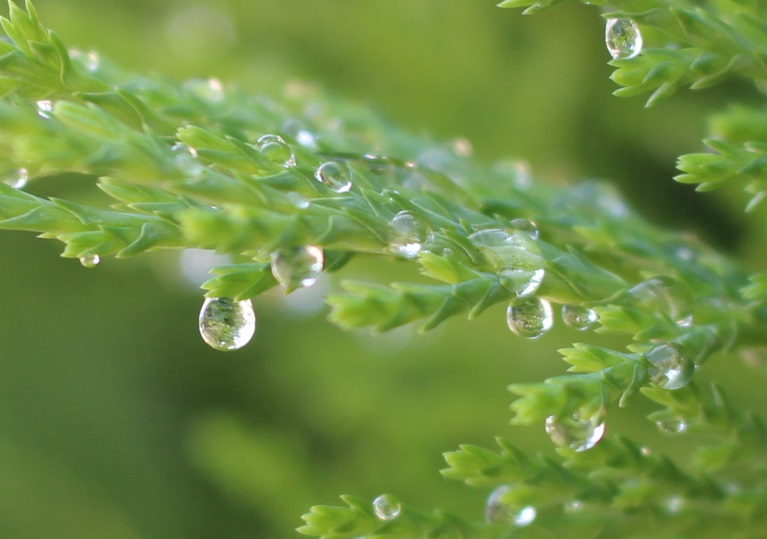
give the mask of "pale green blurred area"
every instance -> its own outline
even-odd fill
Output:
[[[287,306],[277,291],[257,300],[258,330],[252,344],[230,355],[208,349],[197,334],[196,321],[203,294],[180,281],[175,257],[162,254],[118,261],[109,258],[92,271],[57,256],[62,247],[24,233],[0,233],[2,293],[0,316],[0,537],[37,539],[262,538],[295,537],[300,515],[312,504],[338,503],[337,494],[349,493],[371,498],[383,492],[395,492],[405,502],[426,509],[443,507],[472,519],[482,519],[484,493],[441,479],[442,453],[468,442],[490,447],[498,434],[524,447],[554,454],[541,429],[509,428],[507,383],[539,380],[566,370],[555,351],[577,340],[607,341],[560,327],[539,341],[522,342],[507,331],[502,308],[492,309],[471,323],[457,318],[428,336],[400,330],[392,336],[343,332],[325,322],[323,308],[307,315]],[[676,155],[700,149],[706,111],[734,93],[752,94],[739,84],[698,96],[686,93],[648,112],[640,99],[615,99],[597,10],[571,5],[534,18],[496,8],[491,0],[395,0],[275,0],[212,2],[37,0],[40,16],[69,46],[95,50],[138,72],[160,72],[179,78],[210,76],[278,96],[288,81],[305,80],[371,106],[407,130],[445,140],[466,136],[480,160],[522,156],[531,162],[536,177],[559,183],[602,175],[620,181],[634,204],[659,223],[691,229],[734,252],[744,245],[741,227],[757,224],[739,215],[743,199],[736,194],[699,195],[670,181]],[[641,416],[652,408],[638,396],[629,411],[616,411],[608,423],[608,435],[622,433],[684,459],[691,442],[665,439]],[[710,370],[732,391],[740,383],[736,404],[759,393],[764,374],[746,370],[736,358],[717,358]],[[35,193],[80,196],[93,185],[61,177],[35,186]],[[397,263],[383,276],[378,262],[362,259],[325,285],[333,289],[344,275],[396,278]]]

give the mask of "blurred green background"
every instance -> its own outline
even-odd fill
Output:
[[[491,310],[476,321],[454,320],[432,334],[418,335],[406,329],[382,336],[341,332],[327,323],[317,293],[338,286],[332,279],[290,302],[273,292],[257,300],[258,331],[252,344],[229,355],[207,349],[196,331],[201,292],[180,277],[178,255],[166,252],[124,261],[106,260],[94,271],[57,256],[62,246],[23,233],[0,233],[2,296],[0,319],[0,538],[295,538],[300,515],[312,504],[337,503],[337,494],[348,493],[370,498],[388,491],[423,509],[442,507],[479,520],[486,494],[441,479],[442,453],[464,442],[490,446],[494,435],[506,436],[524,448],[553,452],[541,429],[510,429],[506,383],[537,380],[565,371],[555,350],[585,337],[562,327],[536,342],[522,342],[507,331],[501,307]],[[571,4],[535,18],[496,8],[493,1],[395,0],[150,1],[36,0],[40,16],[69,46],[94,50],[138,72],[159,72],[181,79],[210,75],[276,96],[289,81],[305,80],[373,107],[404,129],[440,140],[467,137],[479,160],[524,156],[538,178],[561,183],[591,176],[617,180],[634,205],[660,225],[690,230],[729,251],[749,254],[748,263],[761,262],[745,229],[756,221],[740,216],[743,199],[736,193],[700,195],[671,181],[676,155],[699,150],[707,111],[733,95],[751,99],[751,90],[736,83],[705,94],[686,93],[647,111],[640,99],[613,99],[600,16],[595,9]],[[631,410],[612,414],[608,434],[624,433],[677,456],[685,456],[690,440],[671,443],[642,418],[650,406],[637,397]],[[739,386],[736,405],[759,393],[762,377],[728,367],[736,358],[718,359],[705,374]],[[64,196],[94,188],[67,177],[39,182],[34,192]],[[362,259],[343,273],[377,273],[381,269]]]

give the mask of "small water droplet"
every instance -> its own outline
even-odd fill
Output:
[[[86,268],[93,268],[97,266],[100,262],[100,257],[96,253],[92,255],[88,255],[79,257],[79,261],[82,266]]]
[[[546,418],[545,423],[545,431],[557,446],[580,452],[586,451],[594,447],[603,437],[605,430],[605,425],[600,413],[588,419],[582,419],[577,412],[568,417],[558,418],[553,415]]]
[[[519,527],[523,527],[527,526],[533,522],[537,515],[536,509],[532,506],[516,507],[508,501],[509,495],[512,491],[510,486],[500,486],[491,492],[487,500],[486,505],[485,515],[487,523],[512,524]]]
[[[510,329],[519,336],[529,339],[536,339],[540,337],[550,330],[553,324],[553,315],[551,305],[548,301],[538,298],[530,298],[510,305],[507,310],[507,323]]]
[[[562,308],[561,315],[562,319],[566,325],[580,331],[585,331],[590,329],[597,323],[599,318],[597,314],[594,310],[584,306],[576,305],[564,305]]]
[[[177,168],[185,175],[191,178],[197,178],[201,176],[203,171],[203,166],[198,159],[198,154],[196,150],[184,143],[179,142],[170,147],[174,155],[174,162]]]
[[[296,165],[295,156],[291,148],[280,136],[272,134],[268,134],[260,137],[257,142],[257,148],[267,159],[285,168],[288,168]]]
[[[528,219],[522,218],[518,218],[512,220],[510,224],[512,228],[519,231],[527,233],[529,237],[533,240],[538,240],[540,233],[537,224],[533,221]]]
[[[7,172],[3,180],[4,183],[16,189],[23,189],[27,185],[29,178],[28,173],[26,168],[20,168]]]
[[[349,172],[345,165],[334,161],[330,161],[322,164],[318,167],[315,173],[315,178],[320,182],[333,191],[337,193],[344,193],[349,191],[352,187],[352,183]]]
[[[69,52],[70,58],[80,63],[88,71],[92,73],[98,71],[100,64],[100,58],[96,52],[92,51],[86,53],[78,49],[70,49]]]
[[[310,205],[310,201],[305,197],[297,192],[290,192],[286,194],[286,199],[292,204],[296,207],[300,209],[307,209]]]
[[[645,355],[649,364],[648,369],[650,376],[652,382],[666,389],[671,390],[678,389],[686,385],[691,379],[693,375],[695,366],[689,355],[684,348],[676,344],[669,343],[657,346]]]
[[[302,122],[298,120],[293,119],[285,122],[283,126],[283,132],[294,139],[302,146],[313,150],[317,149],[317,144],[316,137],[312,132],[308,130]]]
[[[451,146],[453,150],[457,155],[461,157],[468,158],[473,155],[473,148],[471,143],[468,139],[464,138],[457,138],[452,141]]]
[[[630,19],[611,18],[607,20],[605,32],[605,42],[608,50],[613,59],[630,59],[636,57],[642,51],[643,41],[640,30],[636,23]]]
[[[382,520],[387,521],[393,520],[400,515],[402,507],[400,501],[396,496],[389,494],[383,494],[374,499],[372,503],[373,509],[377,517]]]
[[[250,300],[237,301],[231,298],[206,298],[199,314],[199,331],[204,341],[214,349],[225,351],[236,350],[246,345],[251,339],[254,334],[256,325],[256,317]]]
[[[304,246],[300,247],[285,248],[275,251],[271,256],[271,271],[276,280],[289,291],[299,288],[308,287],[316,282],[324,267],[324,253],[322,249],[316,246]]]
[[[526,232],[516,231],[509,232],[502,229],[484,229],[473,233],[468,238],[477,248],[486,260],[488,265],[499,275],[501,285],[513,293],[518,298],[523,298],[531,296],[537,291],[545,276],[544,262],[539,246]]]
[[[202,100],[212,103],[219,103],[223,101],[225,97],[225,89],[224,85],[219,79],[215,78],[201,79],[203,78],[195,78],[184,83],[184,88]]]
[[[576,513],[582,511],[584,507],[584,503],[580,500],[576,499],[573,499],[564,504],[564,508],[565,512],[570,513]]]
[[[687,288],[681,283],[670,277],[660,276],[645,281],[631,288],[628,293],[642,310],[666,313],[679,327],[688,327],[692,324],[693,318],[691,309],[692,297]]]
[[[38,112],[38,116],[45,119],[50,119],[52,115],[53,103],[49,100],[40,100],[36,102]]]
[[[639,449],[641,455],[645,457],[650,457],[652,453],[652,452],[649,448],[645,446],[641,446]]]
[[[666,509],[669,514],[674,515],[679,514],[683,510],[685,502],[683,497],[678,495],[672,495],[666,499],[664,504]]]
[[[656,425],[661,432],[668,434],[680,434],[685,432],[687,428],[687,424],[684,419],[677,417],[672,417],[657,421]]]
[[[418,257],[424,243],[427,239],[429,234],[429,228],[409,211],[402,211],[395,215],[390,224],[390,251],[408,259],[413,259]]]

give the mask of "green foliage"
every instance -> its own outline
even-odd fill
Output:
[[[759,536],[767,532],[765,482],[767,431],[756,415],[733,408],[720,388],[688,380],[715,354],[765,343],[765,275],[751,275],[728,257],[687,236],[658,229],[637,216],[609,186],[595,181],[558,188],[532,181],[523,165],[487,165],[474,161],[460,145],[440,145],[402,133],[368,112],[305,88],[274,100],[209,80],[184,83],[132,74],[105,62],[91,67],[41,24],[31,2],[24,11],[13,4],[2,25],[11,42],[0,42],[0,166],[12,175],[28,175],[32,180],[68,172],[93,177],[110,200],[111,208],[37,196],[0,182],[0,229],[32,231],[64,244],[64,258],[127,257],[154,250],[200,248],[232,256],[233,263],[212,269],[213,277],[203,285],[209,297],[254,298],[278,284],[268,261],[277,250],[313,245],[324,249],[326,271],[340,270],[354,257],[374,257],[387,265],[412,267],[419,275],[406,282],[379,283],[344,281],[342,293],[329,294],[330,320],[341,327],[385,331],[417,321],[425,332],[460,314],[473,320],[495,304],[518,306],[531,299],[591,309],[598,318],[595,335],[627,340],[622,346],[576,343],[560,352],[570,371],[539,383],[511,384],[513,426],[546,425],[548,430],[592,420],[598,425],[641,394],[657,408],[647,418],[669,430],[696,432],[706,436],[689,463],[677,464],[624,437],[607,437],[591,449],[558,442],[559,457],[529,456],[503,439],[500,453],[468,445],[446,455],[445,477],[483,488],[508,487],[502,502],[512,508],[536,507],[537,517],[530,526],[516,526],[513,521],[484,523],[477,513],[460,518],[441,511],[421,511],[406,504],[397,518],[382,521],[366,501],[343,495],[344,507],[317,506],[304,516],[303,534],[333,539],[368,537],[531,537],[554,536],[602,537]],[[636,58],[612,61],[618,96],[647,94],[650,106],[684,86],[699,90],[736,76],[762,85],[767,74],[767,18],[759,1],[630,0],[593,2],[614,9],[607,17],[632,17],[644,33],[649,47]],[[751,196],[750,209],[765,196],[767,137],[762,109],[739,105],[712,117],[711,153],[681,156],[679,181],[707,191],[737,179]],[[399,251],[393,219],[405,211],[424,231],[416,256]],[[526,7],[533,13],[564,1],[504,1],[500,7]],[[318,168],[329,161],[353,186],[338,188]],[[281,136],[275,148],[264,147],[265,135]]]

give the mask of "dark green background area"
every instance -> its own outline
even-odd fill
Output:
[[[523,342],[507,332],[502,308],[491,309],[476,321],[452,320],[432,335],[347,333],[327,324],[321,311],[307,316],[290,309],[275,291],[256,301],[259,328],[252,344],[230,355],[206,348],[195,328],[202,292],[180,284],[175,256],[164,253],[123,261],[108,259],[92,271],[57,256],[62,247],[23,233],[0,233],[2,297],[0,323],[0,538],[295,538],[300,515],[312,504],[336,503],[338,494],[349,493],[371,498],[388,491],[423,509],[442,507],[481,520],[486,493],[441,479],[442,453],[464,442],[490,446],[494,435],[506,436],[524,448],[554,452],[541,430],[509,427],[507,383],[539,380],[565,371],[555,349],[592,337],[561,327],[536,342]],[[742,229],[757,222],[739,215],[743,200],[737,193],[700,195],[671,181],[677,154],[700,150],[707,111],[733,95],[751,96],[750,89],[736,85],[702,94],[685,93],[648,111],[640,99],[613,98],[601,19],[596,9],[569,5],[535,18],[496,8],[491,1],[398,0],[374,1],[238,0],[210,2],[37,0],[40,16],[69,46],[100,53],[138,72],[161,72],[180,79],[215,76],[227,83],[278,96],[291,81],[307,81],[372,107],[404,129],[442,141],[467,137],[480,161],[522,156],[531,163],[537,181],[564,183],[590,177],[607,177],[619,182],[632,204],[661,225],[689,229],[730,251],[746,253],[751,264],[759,261]],[[640,417],[652,408],[637,396],[630,410],[611,414],[607,435],[623,433],[682,458],[693,440],[671,443]],[[758,394],[762,376],[746,372],[736,358],[717,358],[705,375],[740,384],[737,405]],[[93,185],[81,178],[55,178],[32,186],[35,193],[81,196]],[[397,264],[385,275],[374,261],[359,259],[326,285],[332,289],[345,274],[396,278]]]

